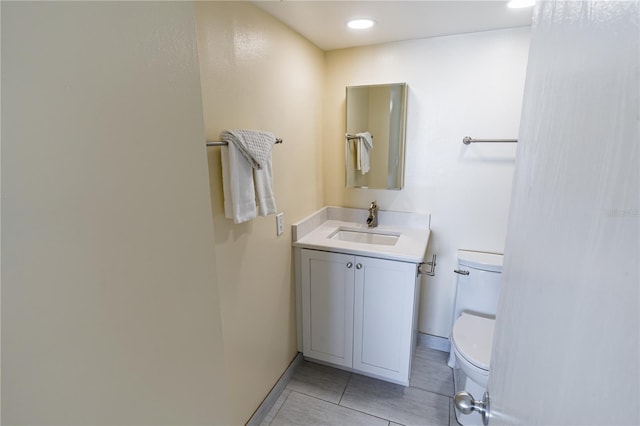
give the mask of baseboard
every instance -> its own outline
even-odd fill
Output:
[[[262,403],[254,413],[246,425],[249,426],[256,426],[260,425],[284,390],[298,366],[303,361],[303,355],[299,352],[289,365]]]
[[[417,345],[427,347],[431,349],[437,350],[445,352],[450,352],[450,342],[448,338],[441,337],[423,333],[418,333],[418,338]]]

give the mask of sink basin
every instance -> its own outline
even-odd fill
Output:
[[[368,228],[365,222],[368,213],[367,209],[354,209],[328,206],[322,209],[299,222],[292,225],[292,236],[295,253],[301,256],[301,250],[306,249],[332,252],[412,263],[419,263],[423,262],[430,235],[430,215],[426,213],[415,213],[384,211],[379,211],[380,226],[373,228]]]
[[[329,235],[328,238],[331,239],[351,242],[380,245],[391,246],[395,245],[399,238],[399,234],[381,232],[355,228],[355,229],[340,227]]]

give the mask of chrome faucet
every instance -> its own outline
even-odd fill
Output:
[[[378,226],[378,210],[377,201],[373,201],[370,206],[369,209],[369,216],[366,222],[369,228],[373,228]]]

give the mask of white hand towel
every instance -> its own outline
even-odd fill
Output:
[[[241,223],[256,218],[256,213],[255,192],[253,178],[253,169],[251,165],[233,143],[228,146],[221,147],[222,172],[223,176],[223,189],[225,216],[227,218],[233,219],[235,223]]]
[[[277,213],[273,188],[271,149],[276,140],[272,133],[267,132],[248,130],[226,130],[221,133],[222,139],[228,143],[228,148],[223,146],[222,154],[223,158],[223,190],[225,198],[225,217],[234,219],[235,224],[256,218],[256,199],[258,206],[258,211],[261,216],[265,216]],[[225,161],[225,151],[228,151],[228,157]]]
[[[373,147],[373,139],[369,131],[364,132],[356,134],[357,138],[357,170],[361,171],[362,175],[365,175],[370,169],[370,151]]]
[[[262,169],[259,170],[254,168],[253,173],[258,210],[260,216],[265,216],[276,213],[277,211],[273,190],[272,165],[271,161],[268,161]]]
[[[250,130],[225,130],[220,134],[223,140],[234,144],[242,153],[255,169],[261,169],[265,167],[266,163],[271,161],[271,150],[276,140],[274,135],[269,132]]]

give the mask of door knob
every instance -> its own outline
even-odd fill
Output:
[[[362,268],[362,264],[358,263],[357,265],[356,263],[356,267],[358,270]]]
[[[489,424],[490,408],[490,400],[488,391],[484,393],[482,401],[475,400],[471,394],[465,391],[461,391],[456,393],[454,397],[454,403],[456,407],[461,413],[466,415],[476,411],[480,413],[482,417],[483,423],[486,426]]]
[[[352,262],[348,262],[346,265],[346,266],[348,269],[352,267],[353,265],[353,263]]]

